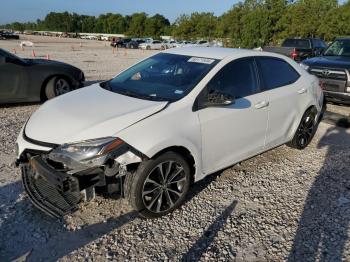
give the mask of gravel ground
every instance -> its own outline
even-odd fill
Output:
[[[287,261],[350,261],[350,242],[348,238],[350,211],[350,129],[335,127],[334,115],[320,125],[314,140],[306,150],[300,151],[282,146],[211,176],[195,185],[185,204],[173,213],[161,219],[147,220],[138,218],[124,199],[106,199],[99,197],[88,203],[82,203],[79,211],[61,220],[51,219],[33,207],[22,188],[19,170],[10,166],[14,158],[14,143],[20,128],[39,105],[24,105],[0,108],[0,261],[10,261],[17,258],[29,261],[106,261],[110,260],[125,261],[179,261]],[[115,56],[103,43],[95,41],[83,42],[83,51],[70,51],[70,44],[55,38],[68,48],[64,48],[48,38],[35,38],[42,46],[42,50],[57,50],[53,53],[55,59],[72,63],[83,69],[90,81],[110,78],[116,73],[149,53],[134,51],[125,56],[122,50]],[[328,109],[339,118],[350,117],[350,107],[329,105]],[[17,43],[0,41],[0,46],[11,50]],[[68,40],[80,48],[77,40]],[[83,60],[95,62],[78,62]]]

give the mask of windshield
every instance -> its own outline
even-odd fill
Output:
[[[203,58],[171,54],[161,53],[147,59],[139,63],[120,74],[116,77],[105,84],[104,88],[117,93],[143,99],[162,101],[176,101],[182,98],[190,92],[199,82],[218,62],[218,60]]]
[[[332,43],[324,53],[325,56],[350,56],[350,40],[336,40],[336,41]]]

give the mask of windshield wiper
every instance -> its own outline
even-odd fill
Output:
[[[118,90],[117,92],[123,95],[124,95],[140,99],[150,100],[155,101],[167,101],[166,99],[153,96],[149,95],[136,93],[128,90]]]

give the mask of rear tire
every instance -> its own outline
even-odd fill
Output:
[[[171,212],[182,204],[189,190],[191,178],[190,168],[188,164],[181,155],[174,152],[167,152],[155,158],[141,163],[135,172],[127,175],[124,183],[125,195],[133,209],[137,211],[139,215],[145,218],[155,218],[163,216]]]
[[[309,145],[313,138],[317,130],[317,119],[316,121],[317,112],[315,108],[309,108],[304,114],[293,138],[287,145],[289,147],[301,150],[306,148]]]

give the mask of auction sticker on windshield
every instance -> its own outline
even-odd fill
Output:
[[[215,61],[214,59],[204,58],[197,57],[193,57],[189,59],[188,62],[197,63],[207,64],[211,64]]]

